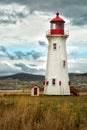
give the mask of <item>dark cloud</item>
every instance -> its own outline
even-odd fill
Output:
[[[64,16],[71,19],[72,25],[79,25],[77,26],[83,25],[87,25],[87,16],[86,18],[87,12],[87,0],[58,0],[52,1],[54,0],[47,0],[49,1],[45,0],[0,0],[0,3],[3,4],[13,4],[15,3],[21,5],[25,5],[28,10],[29,8],[31,13],[32,12],[36,10],[46,12],[51,12],[55,13],[57,10]],[[4,20],[2,19],[0,23],[8,23],[10,22],[14,24],[17,22],[17,19],[12,20],[12,17],[16,17],[15,16],[19,18],[23,18],[26,17],[25,12],[24,14],[24,9],[23,11],[19,13],[14,15],[13,13],[11,17],[9,22],[9,20]]]
[[[15,52],[15,58],[18,59],[29,59],[27,60],[32,59],[37,59],[41,57],[43,55],[39,52],[37,52],[33,50],[32,51],[24,53],[20,51]]]
[[[27,56],[26,54],[27,58],[28,56],[32,56],[33,59],[37,59],[41,57],[42,54],[39,52],[37,52],[33,50],[31,52],[27,52]]]
[[[10,19],[0,19],[0,24],[16,24],[17,22],[17,20],[15,20],[8,18]]]
[[[21,72],[26,72],[24,73],[28,72],[27,73],[37,74],[44,73],[44,69],[40,69],[38,70],[37,68],[33,68],[28,66],[23,63],[18,63],[13,65],[15,65],[15,67],[19,67],[21,70]]]
[[[32,67],[36,67],[38,65],[32,64],[29,65]]]
[[[25,65],[26,64],[21,63],[17,63],[13,65],[16,65],[14,66],[21,68],[22,71],[26,71],[26,72],[31,70],[29,69],[30,68]]]
[[[87,17],[82,17],[81,15],[81,17],[73,19],[74,20],[71,20],[72,25],[78,25],[76,26],[85,25],[87,24],[86,20],[87,22]]]
[[[22,52],[21,51],[17,51],[13,53],[15,53],[15,58],[19,59],[23,59],[26,55]]]
[[[0,76],[11,75],[12,74],[24,72],[25,73],[38,74],[44,74],[44,69],[39,69],[39,70],[36,68],[29,67],[28,65],[25,65],[25,63],[15,63],[12,67],[10,63],[8,65],[8,62],[5,63],[0,63]]]
[[[11,59],[12,60],[26,59],[29,60],[30,59],[34,59],[35,60],[41,57],[42,55],[43,57],[43,53],[35,51],[36,50],[32,50],[29,52],[25,52],[25,53],[21,51],[16,51],[12,53],[8,53],[10,52],[7,50],[8,49],[3,46],[0,46],[0,51],[4,53],[0,53],[0,56],[7,57]]]
[[[0,56],[3,57],[7,57],[11,59],[12,59],[16,58],[11,54],[9,53],[6,47],[2,46],[0,46],[0,53],[1,51]]]
[[[29,9],[27,7],[23,8],[20,10],[16,10],[15,8],[11,9],[9,7],[7,8],[0,9],[0,24],[15,24],[19,21],[20,22],[22,22],[23,19],[27,17],[30,13]]]
[[[12,66],[11,65],[10,63],[6,62],[1,62],[0,65],[0,75],[4,76],[2,75],[8,75],[12,74],[20,72],[19,71],[19,70]]]
[[[0,46],[0,51],[5,52],[8,50],[3,46]]]
[[[46,47],[48,45],[43,41],[38,41],[39,45],[43,47]]]

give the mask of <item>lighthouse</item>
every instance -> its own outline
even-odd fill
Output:
[[[50,30],[46,35],[46,36],[48,40],[48,52],[47,59],[46,72],[45,79],[44,94],[47,95],[70,95],[70,88],[69,84],[70,85],[68,73],[67,61],[66,44],[66,39],[67,39],[69,35],[65,33],[64,29],[64,25],[65,21],[60,17],[58,11],[56,14],[56,17],[51,20],[50,23]]]

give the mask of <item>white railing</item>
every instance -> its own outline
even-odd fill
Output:
[[[50,35],[51,34],[49,29],[47,32],[46,30],[46,35]]]
[[[65,30],[64,33],[64,35],[69,35],[69,31],[67,30]]]

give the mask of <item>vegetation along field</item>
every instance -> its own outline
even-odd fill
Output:
[[[71,96],[46,96],[32,97],[27,94],[28,95],[12,95],[2,94],[4,95],[0,95],[0,130],[87,130],[87,96],[77,96],[79,97]]]

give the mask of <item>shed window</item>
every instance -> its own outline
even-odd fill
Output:
[[[52,84],[55,85],[56,84],[55,79],[52,79]]]

